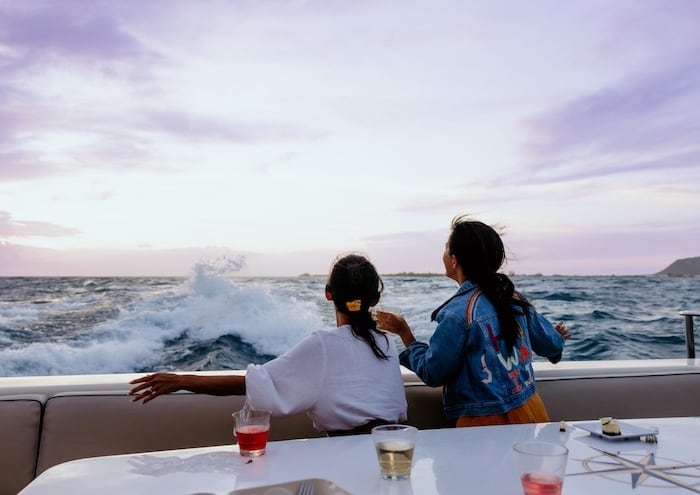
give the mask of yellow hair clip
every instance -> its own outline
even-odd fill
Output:
[[[361,307],[361,300],[357,299],[359,300],[355,300],[346,302],[346,308],[351,312],[355,312],[360,311]]]

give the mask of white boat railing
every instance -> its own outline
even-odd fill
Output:
[[[694,326],[693,316],[700,316],[700,312],[694,311],[680,311],[679,314],[684,316],[685,320],[686,336],[686,341],[687,359],[695,359]]]

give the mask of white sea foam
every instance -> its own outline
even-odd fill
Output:
[[[198,263],[189,279],[167,290],[154,293],[122,309],[118,317],[93,327],[89,333],[68,341],[54,342],[39,342],[26,345],[15,344],[0,350],[0,375],[7,376],[26,374],[37,375],[124,372],[159,364],[170,342],[183,338],[193,342],[210,341],[225,335],[233,335],[250,344],[260,354],[279,355],[286,351],[307,334],[325,326],[315,301],[299,300],[288,294],[273,294],[271,288],[255,283],[241,283],[227,276],[239,263]],[[4,317],[16,325],[20,318],[38,318],[37,313],[25,309]],[[62,308],[75,309],[77,303],[65,301],[56,305],[56,310]]]
[[[31,304],[15,303],[4,303],[0,305],[0,327],[14,328],[19,325],[25,325],[34,321],[40,318],[40,311]]]

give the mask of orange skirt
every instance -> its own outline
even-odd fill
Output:
[[[498,414],[481,416],[463,416],[459,418],[456,423],[456,427],[463,427],[512,424],[535,423],[546,422],[550,421],[545,405],[538,393],[536,391],[531,398],[524,404],[502,414]]]

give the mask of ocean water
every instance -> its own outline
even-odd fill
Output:
[[[71,374],[142,372],[158,370],[203,370],[242,369],[249,363],[262,363],[286,351],[307,334],[319,328],[336,325],[332,305],[324,298],[325,277],[245,278],[221,272],[204,263],[193,268],[191,277],[179,278],[0,278],[0,376],[33,376]],[[700,278],[642,277],[559,277],[514,276],[514,283],[539,311],[553,321],[564,320],[573,332],[564,352],[563,360],[685,358],[685,325],[680,310],[700,310]],[[453,294],[458,286],[443,276],[384,276],[385,288],[381,303],[400,308],[419,340],[427,340],[435,328],[428,318],[433,309]],[[401,350],[400,340],[391,336]]]

